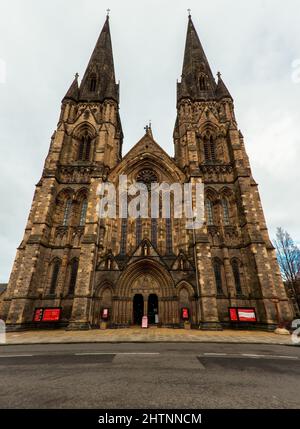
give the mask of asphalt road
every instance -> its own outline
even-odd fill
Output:
[[[168,343],[153,344],[76,344],[13,346],[0,346],[0,408],[193,408],[300,408],[300,347],[275,346],[271,345],[199,344]]]

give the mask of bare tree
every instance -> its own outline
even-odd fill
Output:
[[[297,279],[300,272],[300,250],[295,244],[288,232],[284,230],[280,227],[281,228],[277,228],[276,239],[274,242],[277,252],[277,256],[280,267],[284,280],[288,282],[294,283]]]
[[[293,240],[287,231],[280,227],[281,228],[277,228],[276,239],[274,242],[276,249],[277,253],[277,257],[282,275],[294,305],[297,315],[299,312],[299,303],[298,301],[299,297],[297,291],[299,287],[300,277],[300,251],[299,247],[295,244]]]

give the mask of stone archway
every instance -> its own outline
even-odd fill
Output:
[[[109,317],[108,322],[111,323],[113,317],[112,313],[113,309],[112,290],[112,286],[108,283],[104,283],[98,287],[95,294],[93,298],[92,315],[92,320],[91,324],[95,327],[99,327],[101,319],[102,310],[105,308],[109,310]]]
[[[178,305],[174,292],[174,286],[173,281],[168,271],[159,262],[146,258],[129,265],[121,276],[116,286],[116,294],[119,298],[114,301],[114,306],[113,311],[114,317],[113,321],[115,325],[129,325],[134,323],[134,297],[140,294],[143,298],[143,305],[144,315],[148,315],[149,296],[156,296],[157,310],[159,321],[162,325],[171,325],[179,322],[177,309]],[[150,300],[152,310],[154,310],[153,301]]]
[[[181,324],[183,321],[181,318],[181,312],[183,308],[187,308],[189,312],[189,320],[192,324],[196,324],[199,317],[199,313],[194,290],[191,284],[185,281],[181,281],[176,287],[178,296],[178,311],[180,322]]]

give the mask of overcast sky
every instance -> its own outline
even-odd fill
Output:
[[[120,111],[125,137],[123,155],[142,137],[146,123],[152,119],[154,138],[169,154],[173,155],[172,135],[176,112],[176,79],[180,78],[187,25],[187,9],[192,8],[192,17],[214,73],[220,70],[224,80],[235,100],[236,116],[244,136],[255,179],[260,184],[260,191],[271,238],[275,235],[276,227],[281,226],[288,230],[296,241],[300,241],[299,215],[300,211],[299,185],[300,179],[300,0],[254,0],[250,2],[234,0],[211,0],[207,2],[196,0],[127,0],[49,0],[0,0],[0,114],[1,170],[0,195],[1,199],[0,224],[0,283],[8,281],[16,249],[21,241],[32,200],[35,185],[41,177],[44,160],[49,148],[50,138],[56,126],[60,110],[60,103],[76,72],[82,76],[104,21],[107,7],[111,9],[110,21],[117,79],[121,81],[121,102]]]

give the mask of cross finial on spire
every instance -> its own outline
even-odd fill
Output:
[[[152,138],[153,138],[152,131],[152,123],[150,119],[149,122],[144,128],[145,130],[145,135],[147,135],[151,137]]]
[[[188,17],[191,18],[191,9],[189,9],[191,8],[187,9],[188,13]]]
[[[147,133],[149,129],[150,130],[151,130],[152,124],[150,119],[149,122],[144,128]]]
[[[220,70],[217,74],[217,76],[220,80],[221,76]]]
[[[111,9],[110,11],[109,7],[106,11],[107,13],[107,17],[109,17]]]

